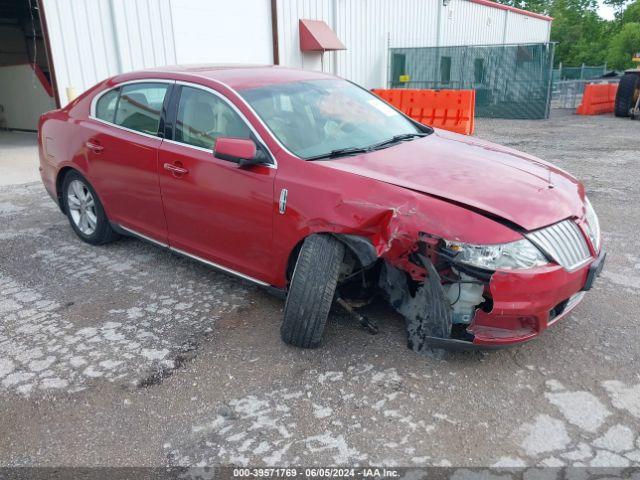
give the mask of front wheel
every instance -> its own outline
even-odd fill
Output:
[[[77,172],[73,171],[66,175],[63,182],[62,197],[64,208],[72,228],[79,238],[90,244],[99,245],[114,241],[119,236],[112,229],[98,196],[93,188],[87,180]]]
[[[305,239],[296,262],[284,310],[284,319],[281,329],[281,337],[285,343],[304,348],[315,348],[320,344],[328,316],[334,297],[340,270],[345,254],[345,246],[332,236],[315,234]]]

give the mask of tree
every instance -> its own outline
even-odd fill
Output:
[[[544,14],[548,14],[551,1],[547,0],[498,0],[500,3],[514,7],[538,13]]]
[[[640,0],[636,0],[636,1],[628,5],[626,9],[621,13],[620,17],[622,24],[630,23],[633,22],[640,23]]]
[[[504,4],[552,16],[551,41],[557,42],[555,54],[556,65],[561,62],[564,66],[595,65],[608,64],[611,68],[620,69],[628,68],[632,64],[631,59],[634,53],[640,52],[640,0],[603,0],[608,4],[614,6],[618,11],[615,20],[609,21],[600,17],[597,12],[598,0],[497,0]]]
[[[629,0],[604,0],[604,3],[611,6],[619,12],[621,12],[624,8],[625,4],[627,4]]]
[[[622,28],[611,39],[609,43],[608,55],[608,59],[611,66],[613,68],[622,70],[633,66],[632,57],[634,54],[640,52],[640,23],[636,22],[630,22],[622,25]]]
[[[549,13],[554,19],[552,24],[551,41],[559,42],[556,48],[556,64],[561,62],[566,66],[577,66],[583,63],[590,65],[596,65],[604,63],[606,58],[608,22],[599,17],[596,11],[597,4],[595,0],[553,0]]]

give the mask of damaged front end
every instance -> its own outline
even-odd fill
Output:
[[[507,225],[496,219],[457,206],[449,210],[449,223],[423,214],[423,209],[414,204],[406,204],[394,209],[379,210],[377,205],[367,204],[376,215],[362,215],[368,228],[349,234],[334,233],[348,248],[338,290],[339,303],[357,316],[355,309],[377,294],[381,294],[394,309],[405,318],[409,348],[419,353],[431,353],[433,349],[496,348],[530,340],[552,323],[568,313],[581,299],[590,264],[572,271],[566,269],[552,261],[513,225]],[[376,330],[360,315],[359,321],[370,331]],[[464,235],[455,226],[464,224]]]
[[[385,248],[377,250],[374,242],[359,242],[341,238],[349,248],[347,258],[352,257],[351,266],[345,261],[347,274],[338,288],[343,301],[351,293],[378,292],[405,318],[409,348],[419,353],[432,355],[442,349],[498,348],[528,341],[538,336],[542,331],[565,316],[578,305],[602,268],[606,254],[602,249],[577,267],[568,269],[551,260],[531,243],[525,235],[507,242],[495,244],[475,244],[445,240],[441,237],[419,232],[410,235],[403,231],[386,244]],[[367,256],[362,254],[369,244]],[[409,238],[418,239],[409,243]]]
[[[483,294],[489,281],[473,277],[458,270],[451,264],[443,260],[434,262],[426,255],[416,254],[415,258],[425,267],[426,275],[422,283],[412,279],[403,271],[387,262],[383,262],[378,284],[389,304],[405,318],[408,347],[418,353],[427,353],[432,349],[441,346],[447,340],[469,343],[473,342],[473,336],[467,329],[473,320],[476,310],[484,305],[490,305],[490,299],[485,299]]]
[[[337,287],[338,304],[346,308],[368,331],[375,332],[377,328],[356,310],[381,295],[405,319],[409,348],[420,353],[431,353],[433,349],[498,348],[531,340],[552,324],[568,314],[580,301],[598,273],[604,259],[604,249],[584,247],[584,256],[576,266],[569,268],[535,242],[535,235],[559,228],[564,232],[564,224],[573,222],[574,238],[579,239],[580,220],[567,220],[533,231],[526,231],[519,226],[485,211],[410,191],[393,191],[398,197],[387,195],[393,207],[361,200],[346,200],[340,195],[324,217],[304,218],[306,227],[313,233],[330,233],[348,247]]]
[[[432,354],[434,349],[455,346],[459,347],[472,346],[474,337],[468,329],[474,319],[476,310],[483,308],[491,310],[491,298],[484,294],[489,291],[491,272],[470,268],[455,261],[456,252],[448,247],[445,241],[420,232],[419,240],[412,245],[409,251],[397,256],[389,255],[391,249],[384,251],[380,257],[374,255],[370,243],[358,236],[343,236],[342,240],[350,249],[345,263],[348,274],[343,275],[339,291],[339,303],[354,315],[366,329],[372,332],[378,330],[351,307],[363,304],[362,298],[380,293],[394,310],[405,318],[408,347],[417,353]],[[361,269],[355,269],[353,265],[359,265]]]

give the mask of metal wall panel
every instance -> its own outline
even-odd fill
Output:
[[[550,40],[550,34],[551,22],[541,19],[515,13],[509,12],[506,28],[505,41],[512,44],[523,43],[535,43],[546,42]]]
[[[51,51],[57,79],[57,88],[63,104],[67,103],[66,87],[72,87],[79,93],[105,78],[118,73],[167,64],[205,62],[248,63],[272,63],[270,0],[236,0],[232,2],[199,0],[42,0],[49,28]],[[338,74],[369,88],[385,86],[388,75],[388,46],[399,47],[545,42],[549,36],[549,22],[520,14],[462,0],[453,0],[446,6],[439,0],[277,0],[279,55],[281,64],[300,68],[321,70]],[[347,47],[346,51],[326,53],[323,58],[317,53],[302,54],[299,49],[299,19],[322,19],[335,31]]]
[[[385,48],[388,42],[385,34],[389,29],[385,27],[388,5],[380,5],[379,1],[357,0],[339,0],[335,2],[338,23],[335,29],[337,35],[343,42],[348,50],[335,52],[336,60],[334,66],[335,73],[361,84],[366,84],[367,77],[372,75],[375,71],[385,67],[378,64],[386,58]],[[368,30],[362,27],[369,24]]]
[[[171,21],[171,7],[170,0],[111,0],[112,11],[114,22],[116,44],[120,54],[120,71],[124,72],[168,64],[176,63],[173,38],[174,34]],[[154,23],[155,20],[164,18],[170,20],[165,23]],[[166,36],[169,41],[158,41],[162,36]]]
[[[292,67],[333,72],[334,53],[326,53],[322,62],[319,54],[311,53],[301,53],[299,46],[299,19],[306,19],[323,20],[336,32],[336,25],[334,19],[334,0],[279,0],[277,4],[279,54],[280,64]],[[342,38],[344,44],[346,39]]]
[[[478,45],[490,45],[503,43],[504,33],[504,24],[507,11],[470,2],[466,0],[453,0],[444,10],[442,29],[442,37],[441,46]]]
[[[338,36],[345,41],[348,51],[338,53],[337,73],[368,88],[384,86],[387,76],[389,46],[412,46],[426,44],[433,44],[437,40],[437,24],[438,0],[398,0],[391,2],[384,0],[337,0],[338,10]]]
[[[230,63],[271,64],[273,59],[271,12],[271,0],[236,0],[232,1],[190,0],[171,0],[171,8],[173,23],[173,36],[175,40],[177,63],[181,64],[192,63]]]
[[[123,72],[161,65],[176,63],[170,0],[94,0],[90,2],[82,0],[42,0],[48,26],[52,58],[56,74],[58,92],[63,105],[68,102],[67,91],[69,87],[80,93],[107,77]]]
[[[388,47],[415,47],[457,45],[490,45],[506,43],[548,42],[550,22],[513,12],[474,3],[467,0],[453,0],[445,7],[440,0],[278,0],[277,4],[280,62],[284,65],[300,68],[322,70],[339,75],[369,88],[386,86],[389,64]],[[299,49],[298,19],[323,20],[332,28],[347,47],[346,51],[325,53],[322,65],[319,53],[302,53]]]
[[[366,86],[379,86],[384,84],[387,75],[388,45],[420,45],[434,42],[437,37],[437,19],[432,13],[438,10],[438,0],[321,0],[316,1],[304,0],[278,0],[278,9],[279,51],[281,64],[300,68],[321,70],[337,74]],[[347,47],[346,51],[324,53],[323,63],[319,53],[302,53],[299,49],[299,19],[323,20],[332,28]]]

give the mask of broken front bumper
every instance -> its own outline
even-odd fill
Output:
[[[493,274],[488,288],[493,301],[490,311],[479,309],[467,330],[473,337],[472,341],[436,338],[430,338],[429,342],[432,347],[442,347],[451,349],[488,348],[500,348],[534,339],[546,329],[566,316],[577,306],[602,270],[607,252],[602,250],[597,258],[578,270],[570,272],[558,265],[551,265],[523,271],[498,271]]]

